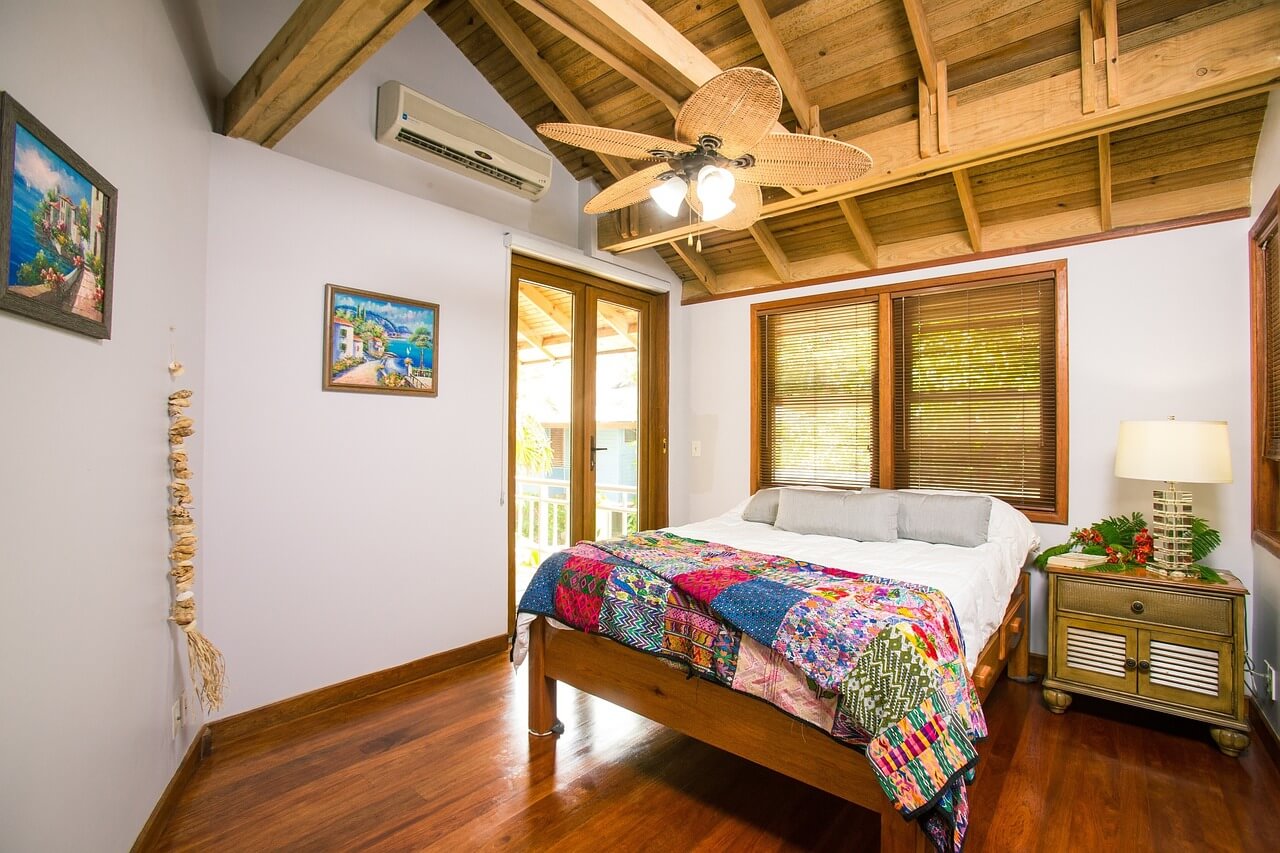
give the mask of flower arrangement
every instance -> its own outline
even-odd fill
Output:
[[[1065,553],[1074,552],[1106,557],[1106,562],[1093,568],[1097,571],[1120,572],[1147,565],[1153,555],[1153,540],[1142,513],[1135,512],[1128,516],[1107,517],[1087,527],[1073,530],[1067,542],[1045,549],[1036,557],[1035,565],[1044,570],[1050,557]],[[1225,582],[1214,570],[1199,563],[1221,544],[1220,532],[1210,526],[1204,518],[1192,518],[1192,557],[1202,580],[1217,583]]]

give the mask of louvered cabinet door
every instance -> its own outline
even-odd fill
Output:
[[[1137,629],[1075,617],[1059,616],[1056,621],[1054,667],[1053,678],[1129,693],[1137,692]]]
[[[1207,637],[1143,630],[1138,635],[1138,694],[1157,700],[1218,712],[1233,713],[1232,644]]]

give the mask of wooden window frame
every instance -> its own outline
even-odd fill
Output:
[[[1267,348],[1266,281],[1262,244],[1270,235],[1280,236],[1280,187],[1277,187],[1263,208],[1249,233],[1251,364],[1252,380],[1251,394],[1252,440],[1251,445],[1252,505],[1251,524],[1253,541],[1275,556],[1280,556],[1280,496],[1280,463],[1265,457],[1267,418],[1266,404],[1269,378],[1266,363]]]
[[[1069,354],[1067,307],[1067,261],[1058,260],[935,278],[752,304],[750,313],[751,333],[751,428],[750,489],[752,494],[760,488],[759,468],[761,447],[761,346],[759,317],[763,315],[879,300],[879,413],[878,434],[879,480],[882,485],[894,483],[893,430],[895,413],[892,307],[894,297],[1009,284],[1052,278],[1055,286],[1055,392],[1056,396],[1055,507],[1051,510],[1021,510],[1033,522],[1065,524],[1068,516],[1069,494]]]

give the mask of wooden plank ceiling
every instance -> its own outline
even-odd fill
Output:
[[[819,279],[841,278],[1039,245],[1123,235],[1143,228],[1241,214],[1249,204],[1249,179],[1269,85],[1280,77],[1280,3],[1256,0],[697,0],[434,0],[427,12],[530,126],[546,121],[580,121],[671,137],[677,106],[713,71],[746,64],[770,70],[780,79],[786,96],[781,122],[788,130],[823,134],[863,146],[876,162],[870,175],[851,184],[814,191],[766,190],[765,218],[751,231],[727,232],[666,217],[650,203],[598,218],[599,244],[615,252],[655,247],[683,281],[686,302]],[[550,149],[574,176],[607,185],[632,167],[551,142]],[[688,242],[700,230],[701,252]]]

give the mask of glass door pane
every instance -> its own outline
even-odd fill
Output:
[[[640,331],[641,313],[640,309],[597,298],[595,304],[594,410],[590,467],[594,477],[595,539],[615,538],[639,530],[639,491],[641,375]]]
[[[574,313],[575,299],[573,292],[521,279],[519,283],[516,323],[516,380],[514,484],[516,596],[522,593],[536,569],[547,556],[571,545],[573,510]]]

